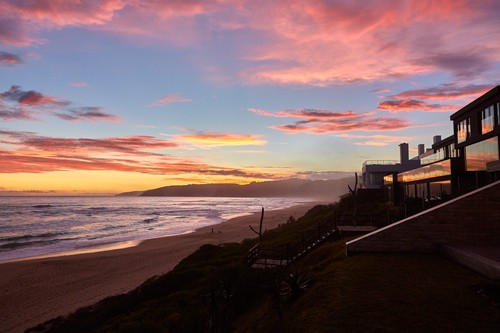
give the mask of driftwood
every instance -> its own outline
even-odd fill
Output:
[[[259,236],[259,244],[261,243],[262,235],[262,228],[264,213],[264,207],[262,207],[262,209],[260,221],[259,229],[258,233],[250,224],[249,227],[250,229]]]
[[[353,213],[352,224],[355,225],[356,225],[357,208],[358,194],[358,176],[356,171],[355,176],[355,182],[354,189],[351,188],[349,184],[348,187],[348,188],[351,195],[353,199]]]

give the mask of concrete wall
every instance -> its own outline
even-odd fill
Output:
[[[409,251],[428,252],[436,252],[439,243],[459,243],[482,244],[487,243],[500,244],[500,180],[494,183],[423,212],[351,241],[347,243],[347,253],[360,252],[392,252],[396,251],[405,252]]]

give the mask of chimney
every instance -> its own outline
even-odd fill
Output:
[[[425,153],[425,144],[419,144],[418,147],[418,154],[419,156]]]
[[[403,164],[407,164],[409,160],[409,154],[408,143],[401,143],[400,145],[399,143],[400,151],[400,163]]]
[[[433,138],[433,144],[435,144],[441,141],[441,135],[435,135]]]

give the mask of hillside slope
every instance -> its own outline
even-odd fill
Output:
[[[305,197],[334,198],[344,194],[347,190],[347,184],[354,184],[354,177],[335,180],[319,180],[315,181],[296,179],[275,181],[263,182],[253,182],[247,185],[229,184],[208,184],[173,186],[168,186],[144,191],[141,196],[169,196],[192,197]]]

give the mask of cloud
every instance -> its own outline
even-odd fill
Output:
[[[70,83],[70,86],[75,87],[87,87],[88,85],[88,83],[83,81],[75,81]]]
[[[374,117],[375,112],[357,113],[352,111],[336,112],[321,110],[306,109],[278,111],[274,112],[253,108],[247,110],[262,116],[279,118],[286,117],[297,118],[302,119],[291,124],[270,126],[270,128],[283,131],[289,134],[303,133],[316,134],[327,134],[339,132],[358,131],[370,131],[397,130],[410,127],[410,123],[402,119],[383,117]]]
[[[172,175],[177,177],[189,174],[198,177],[206,176],[225,177],[266,180],[279,178],[292,175],[289,173],[272,173],[249,168],[236,168],[207,164],[193,158],[177,158],[160,152],[163,150],[175,148],[179,145],[173,141],[165,140],[150,136],[136,136],[101,138],[63,138],[42,136],[32,132],[20,132],[0,130],[0,143],[14,149],[0,149],[0,173],[41,173],[53,171],[92,170],[100,170],[144,173],[158,175]]]
[[[373,146],[385,146],[391,144],[391,145],[396,143],[407,142],[411,139],[407,136],[391,136],[378,134],[374,135],[358,135],[347,133],[337,134],[337,137],[345,138],[354,141],[354,145]]]
[[[6,52],[0,51],[0,65],[4,64],[9,65],[14,65],[22,63],[22,61],[21,57],[15,54],[10,53]]]
[[[259,135],[244,134],[228,133],[197,133],[195,134],[183,134],[175,136],[177,139],[192,145],[203,148],[209,148],[229,146],[243,146],[256,145],[258,146],[265,145],[266,141],[262,140]]]
[[[189,102],[193,101],[191,99],[182,97],[183,96],[175,95],[168,95],[155,102],[152,103],[151,106],[161,106],[173,103],[178,103]]]
[[[98,107],[82,107],[78,109],[71,109],[67,111],[69,113],[57,113],[54,115],[64,120],[71,121],[84,121],[88,120],[93,121],[107,121],[118,122],[123,120],[118,116],[106,113],[102,108]]]
[[[410,125],[408,121],[401,119],[380,117],[378,118],[372,118],[361,121],[326,121],[322,120],[300,121],[293,124],[285,125],[271,126],[271,128],[285,132],[289,134],[303,133],[314,134],[328,134],[340,132],[357,131],[387,131],[404,129],[410,127]]]
[[[16,102],[23,106],[32,106],[55,105],[66,105],[70,103],[54,98],[56,97],[46,96],[36,91],[31,90],[29,91],[24,91],[18,86],[12,86],[9,90],[3,93],[0,93],[0,99]]]
[[[494,56],[488,54],[493,50],[488,50],[484,48],[480,48],[473,51],[456,50],[454,51],[446,51],[435,54],[429,54],[425,55],[420,58],[415,60],[416,64],[427,66],[433,68],[438,68],[451,73],[459,80],[465,80],[481,75],[494,67],[493,63]]]
[[[401,100],[389,100],[378,103],[378,110],[389,111],[394,113],[401,112],[418,111],[429,112],[450,112],[458,110],[460,107],[460,105],[440,104],[433,104],[427,103],[423,101],[411,99],[405,99]]]
[[[306,2],[294,0],[258,1],[245,0],[233,1],[133,1],[117,0],[95,1],[63,0],[41,0],[37,1],[0,1],[0,12],[10,14],[0,20],[0,42],[6,45],[26,45],[42,42],[35,34],[66,27],[79,27],[108,32],[121,37],[144,43],[195,46],[200,50],[200,62],[213,73],[224,73],[219,76],[250,84],[284,84],[321,86],[367,82],[383,79],[405,78],[418,74],[451,74],[460,80],[477,78],[496,66],[500,49],[500,32],[498,28],[499,5],[494,1],[458,0],[454,1],[410,0],[396,3],[387,0],[363,2],[351,2],[339,0]],[[220,52],[221,39],[225,46],[225,52]]]
[[[29,150],[55,152],[59,153],[64,152],[69,153],[74,152],[79,153],[86,152],[84,153],[92,152],[96,154],[104,153],[104,154],[117,152],[132,155],[147,155],[147,151],[172,148],[177,147],[176,143],[166,140],[160,139],[150,136],[141,136],[113,137],[100,139],[82,138],[75,139],[73,138],[59,138],[39,136],[31,132],[17,132],[0,130],[0,143],[4,143],[20,147]]]
[[[79,26],[92,25],[102,25],[111,20],[116,12],[124,8],[127,2],[123,0],[86,1],[74,0],[48,0],[26,1],[14,1],[9,0],[1,2],[0,9],[4,12],[9,12],[9,16],[24,22],[33,22],[39,25],[47,27]]]
[[[25,91],[18,86],[12,86],[9,90],[0,94],[0,118],[7,121],[24,120],[39,120],[36,116],[45,114],[55,116],[61,119],[69,121],[121,121],[122,119],[118,116],[107,113],[100,107],[75,107],[72,102],[51,96],[46,96],[39,92],[33,90]]]
[[[24,109],[17,109],[7,108],[0,103],[0,119],[6,121],[26,120],[30,120],[32,121],[37,120],[34,116],[33,118],[33,113],[29,112]]]
[[[249,108],[248,111],[264,116],[270,117],[285,118],[289,117],[293,118],[312,119],[320,118],[323,119],[338,119],[355,118],[362,117],[367,114],[357,114],[352,111],[338,112],[334,112],[325,110],[309,109],[294,109],[271,112],[265,110],[253,108]]]
[[[462,86],[450,84],[445,84],[436,87],[408,90],[388,97],[395,99],[425,99],[440,100],[444,101],[449,100],[465,100],[477,97],[494,87],[494,85],[486,84],[479,85],[471,84]]]
[[[381,89],[376,89],[372,90],[372,92],[377,93],[386,93],[391,92],[391,90],[386,88],[379,88]]]

